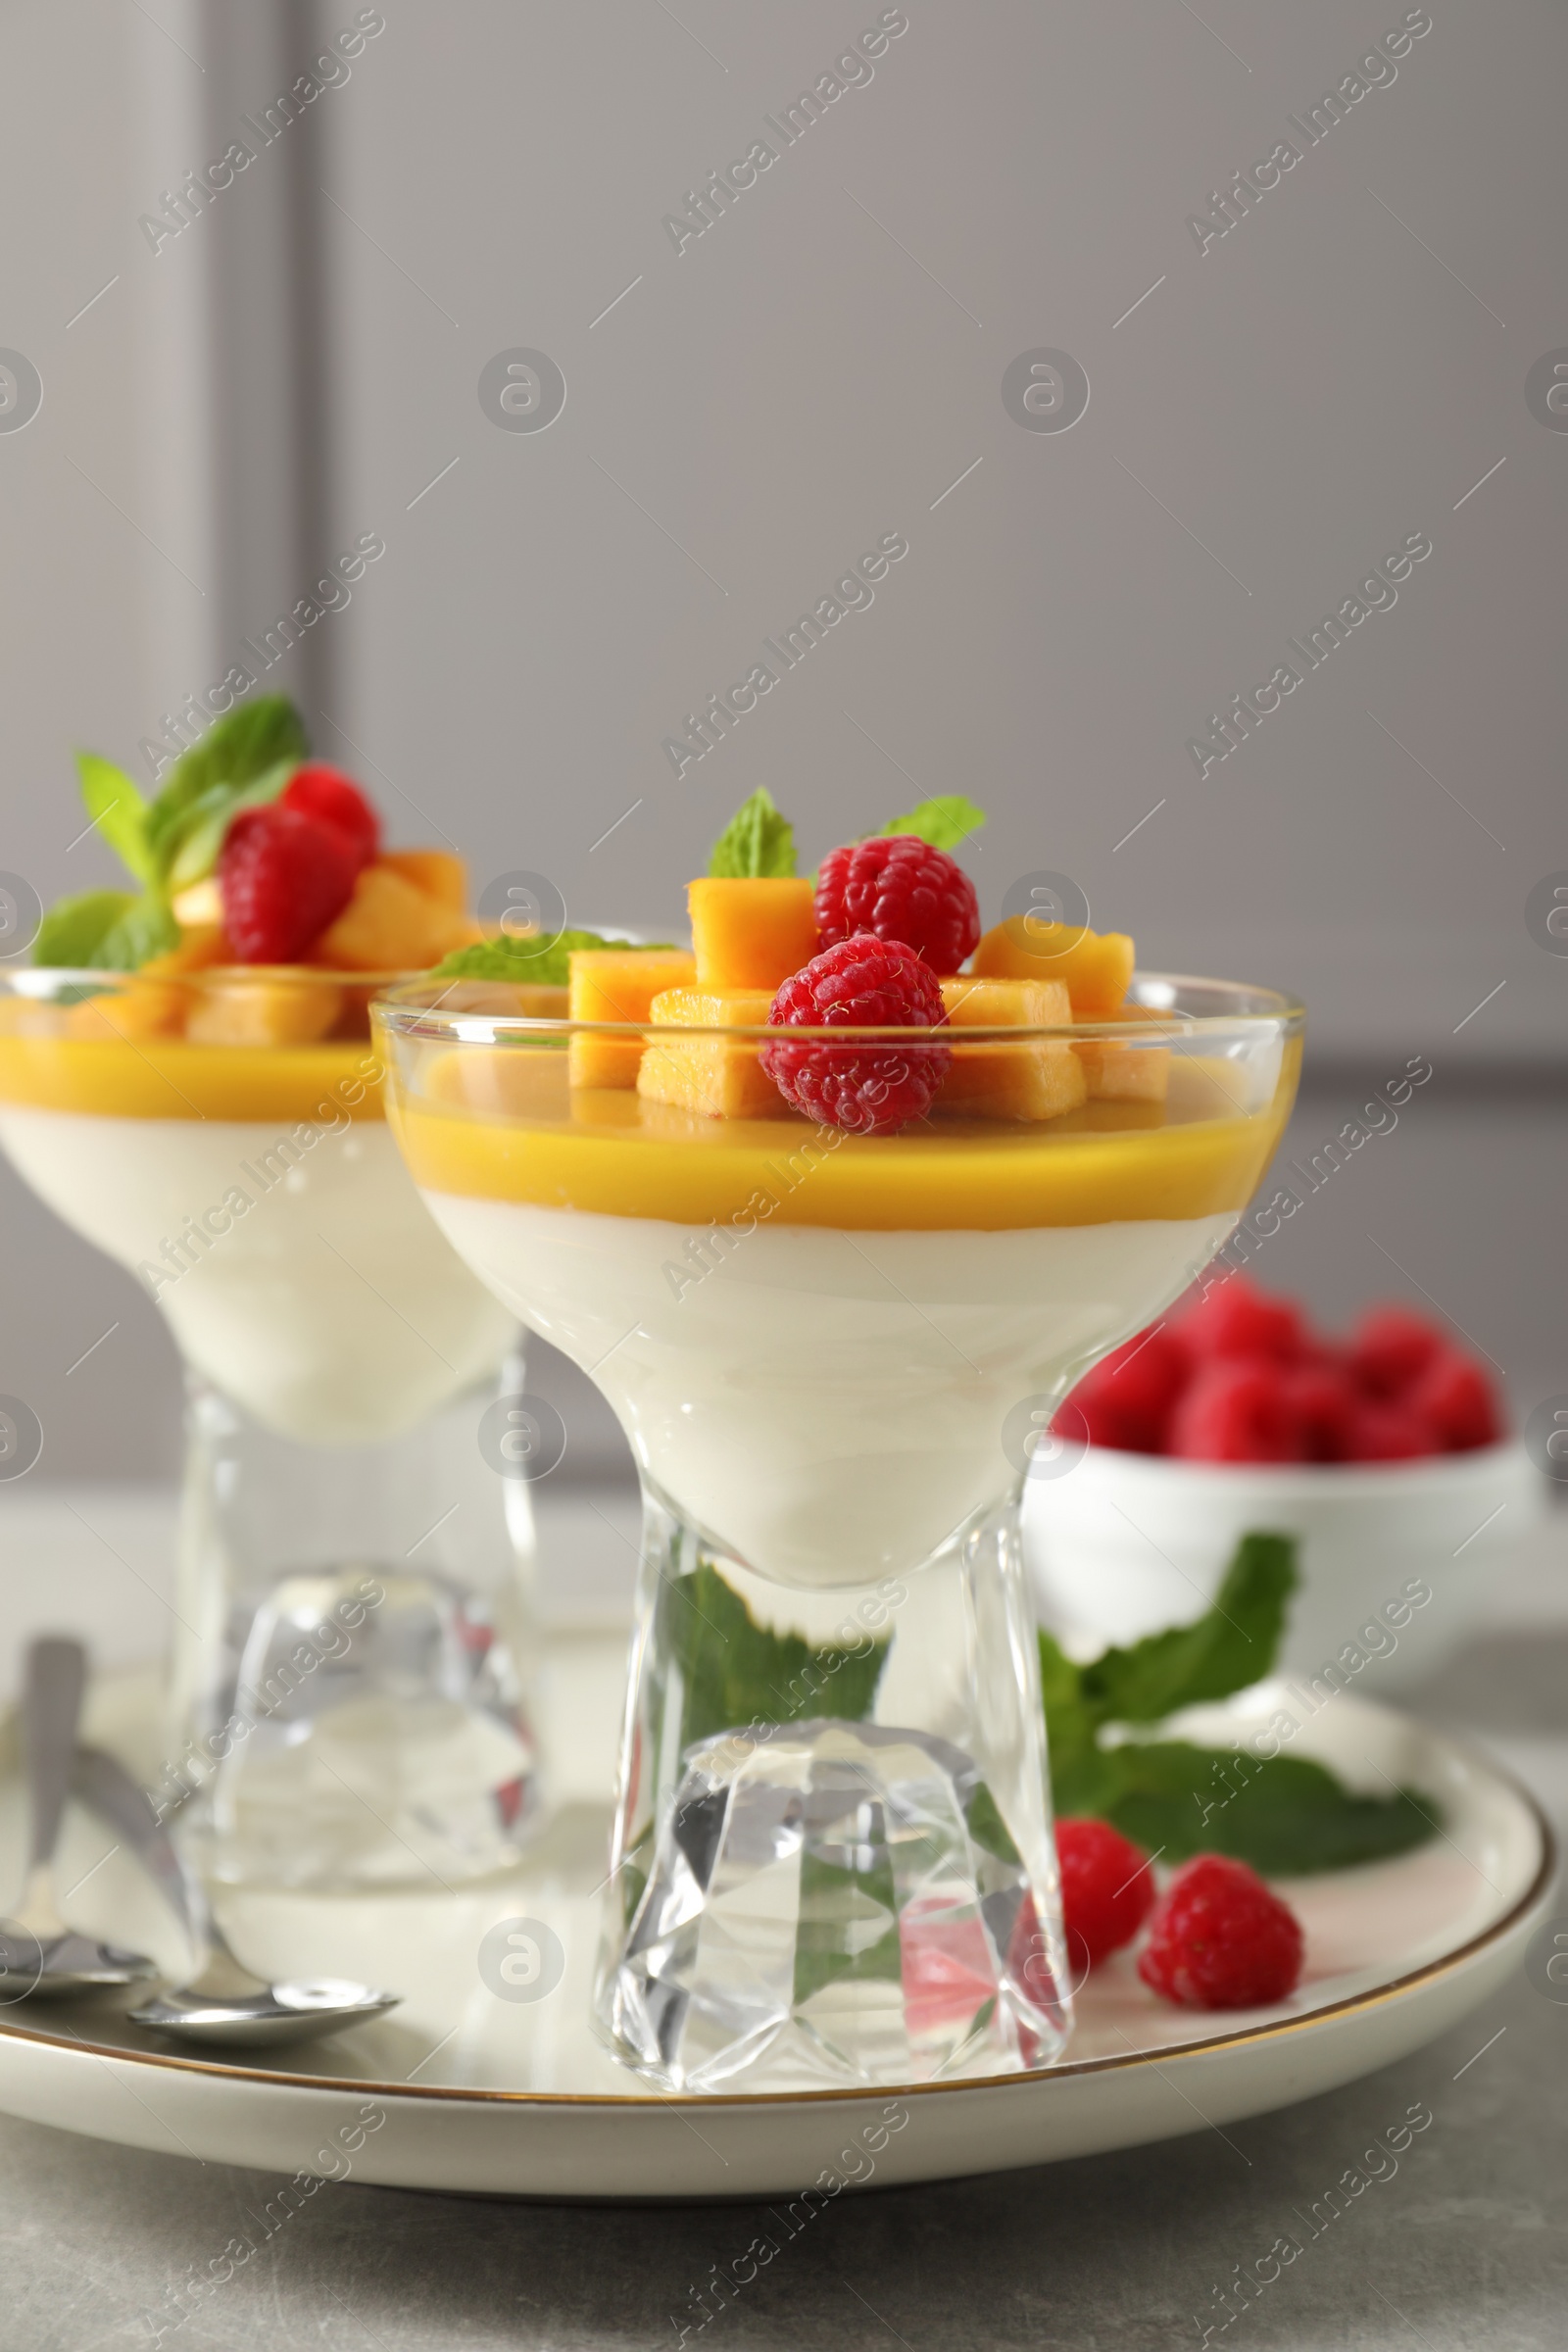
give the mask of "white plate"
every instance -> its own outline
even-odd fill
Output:
[[[1143,1988],[1123,1954],[1090,1979],[1067,2059],[1043,2073],[888,2089],[662,2098],[619,2069],[591,2037],[586,2018],[609,1808],[591,1800],[569,1803],[518,1872],[466,1890],[339,1899],[258,1893],[229,1898],[223,1917],[253,1967],[364,1978],[403,1989],[405,2004],[384,2021],[263,2064],[182,2054],[126,2026],[114,2007],[0,2007],[0,2109],[130,2146],[265,2169],[436,2190],[577,2199],[802,2198],[803,2192],[975,2174],[1139,2144],[1257,2114],[1331,2088],[1397,2059],[1453,2025],[1508,1977],[1547,1904],[1554,1865],[1549,1830],[1532,1799],[1486,1758],[1393,1711],[1342,1695],[1294,1742],[1367,1789],[1414,1784],[1441,1801],[1446,1834],[1398,1860],[1287,1885],[1308,1937],[1304,1984],[1279,2008],[1214,2016],[1167,2007]],[[62,1859],[73,1923],[180,1964],[179,1939],[137,1872],[87,1816],[71,1814]],[[520,1917],[543,1922],[563,1941],[566,1973],[546,1999],[503,2000],[479,1978],[477,1948],[491,1927]],[[147,1680],[122,1677],[96,1691],[87,1729],[151,1780],[157,1765]],[[0,1886],[20,1868],[23,1807],[12,1749],[0,1764]],[[1235,1733],[1268,1706],[1266,1690],[1190,1727]],[[561,1680],[580,1722],[590,1717],[584,1670]],[[610,1642],[600,1678],[614,1682],[619,1656]]]

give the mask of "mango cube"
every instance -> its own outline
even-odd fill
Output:
[[[425,1101],[439,1107],[486,1118],[561,1121],[573,1115],[565,1087],[565,1058],[555,1040],[542,1040],[537,1044],[509,1044],[500,1048],[470,1044],[435,1051],[420,1075],[419,1091]]]
[[[656,996],[691,985],[696,976],[693,956],[683,952],[626,949],[573,951],[569,956],[569,1018],[575,1022],[642,1024],[649,1019]],[[643,1051],[642,1039],[620,1040],[573,1035],[568,1046],[569,1083],[574,1087],[636,1089]]]
[[[705,989],[766,989],[770,994],[816,956],[820,947],[813,907],[813,886],[809,877],[702,877],[689,884],[688,895],[698,985]]]
[[[1168,1092],[1171,1056],[1168,1047],[1146,1046],[1121,1039],[1086,1039],[1072,1047],[1084,1070],[1090,1100],[1132,1102],[1164,1102]],[[1145,1007],[1123,1005],[1115,1016],[1118,1021],[1158,1021],[1160,1016]]]
[[[138,977],[144,980],[158,980],[203,969],[231,960],[232,954],[220,922],[183,926],[178,946],[147,960],[140,968]]]
[[[139,976],[122,988],[111,989],[70,1006],[64,1017],[64,1032],[74,1038],[96,1042],[122,1041],[132,1043],[178,1036],[183,1025],[189,992],[172,983],[145,982]]]
[[[338,970],[388,971],[427,969],[456,948],[476,942],[481,936],[478,927],[460,911],[443,906],[383,859],[362,869],[349,904],[317,942],[310,960]]]
[[[964,1045],[960,1033],[966,1029],[1069,1027],[1071,1011],[1067,988],[1061,980],[960,977],[940,982],[949,1024],[954,1032],[954,1057],[933,1103],[934,1111],[951,1115],[1035,1121],[1056,1117],[1081,1106],[1087,1097],[1086,1076],[1072,1045],[1065,1041],[1031,1039],[1015,1046],[994,1042]]]
[[[332,1028],[341,1010],[343,990],[312,975],[280,976],[224,977],[192,994],[185,1025],[186,1042],[201,1045],[251,1048],[301,1046],[318,1042]]]
[[[760,1065],[759,1045],[751,1041],[730,1043],[719,1037],[697,1036],[687,1041],[657,1035],[644,1050],[636,1089],[642,1099],[709,1117],[764,1118],[793,1115],[776,1086]],[[653,1024],[701,1028],[759,1028],[766,1026],[774,989],[697,986],[677,987],[655,998],[649,1010]]]
[[[383,852],[378,863],[401,876],[444,907],[461,914],[467,906],[467,872],[466,860],[454,854],[432,848]]]
[[[178,947],[147,960],[125,987],[85,1001],[70,1009],[66,1024],[71,1034],[91,1038],[119,1037],[128,1042],[180,1035],[197,998],[194,992],[174,984],[182,976],[221,962],[229,952],[220,925],[208,923],[184,929]]]
[[[172,910],[181,927],[220,926],[222,921],[222,904],[217,876],[213,875],[185,889],[172,900]]]
[[[1073,926],[1042,922],[1032,915],[1009,917],[982,936],[972,959],[971,970],[978,976],[1054,980],[1065,983],[1075,1018],[1103,1019],[1113,1015],[1123,1004],[1135,965],[1134,941],[1125,934],[1099,934]]]

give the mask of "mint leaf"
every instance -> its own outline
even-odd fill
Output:
[[[137,880],[145,884],[152,879],[153,866],[146,834],[147,807],[131,777],[111,762],[91,753],[78,753],[76,760],[84,806],[96,831]]]
[[[1067,1659],[1053,1636],[1043,1629],[1038,1634],[1043,1704],[1047,1722],[1052,1784],[1059,1811],[1093,1813],[1099,1809],[1097,1791],[1099,1788],[1098,1718],[1084,1700],[1082,1690],[1083,1670]]]
[[[808,1843],[801,1858],[797,1903],[798,1917],[792,1997],[798,2008],[830,1984],[899,1984],[904,1974],[904,1955],[899,1925],[899,1902],[890,1844],[866,1849],[864,1868],[832,1864]],[[846,1948],[844,1920],[862,1921],[884,1915],[894,1923],[878,1938],[860,1948]]]
[[[532,943],[527,939],[499,938],[452,951],[434,969],[434,976],[477,979],[565,988],[569,980],[569,955],[578,950],[657,948],[665,953],[671,943],[633,943],[609,939],[590,931],[567,929],[557,939]]]
[[[1318,1761],[1282,1754],[1262,1759],[1244,1750],[1218,1750],[1175,1741],[1120,1746],[1108,1756],[1118,1784],[1103,1813],[1121,1833],[1172,1863],[1201,1852],[1219,1852],[1244,1861],[1265,1875],[1294,1876],[1348,1867],[1407,1851],[1433,1836],[1438,1808],[1433,1798],[1403,1788],[1391,1796],[1352,1794]]]
[[[249,785],[217,784],[189,805],[175,835],[167,879],[172,896],[208,877],[215,870],[228,825],[240,809],[278,799],[297,770],[298,762],[292,759],[280,761]]]
[[[166,901],[151,891],[139,897],[121,892],[97,891],[59,901],[45,915],[34,944],[34,961],[38,966],[130,971],[178,945],[179,929]]]
[[[93,968],[135,971],[154,956],[170,952],[180,944],[180,928],[167,901],[155,892],[149,892],[134,901],[101,940],[91,961]]]
[[[777,808],[766,787],[759,787],[738,810],[712,848],[708,870],[710,876],[743,878],[793,877],[797,870],[793,827]]]
[[[869,1716],[891,1643],[891,1633],[850,1648],[813,1645],[799,1635],[766,1631],[710,1559],[700,1557],[694,1571],[661,1583],[652,1643],[666,1665],[650,1738],[656,1750],[685,1759],[693,1747],[731,1734],[764,1740],[769,1728],[821,1717],[859,1722]],[[798,2004],[836,1981],[898,1983],[903,1969],[891,1858],[847,1867],[808,1851],[802,1855],[793,1996]],[[622,1917],[629,1926],[642,1900],[653,1844],[652,1824],[621,1865]],[[847,1951],[840,1922],[849,1906],[864,1921],[879,1910],[896,1923],[862,1949]],[[1002,1853],[1007,1833],[987,1790],[977,1788],[970,1805],[971,1828]]]
[[[1098,1816],[1169,1862],[1205,1850],[1230,1854],[1270,1875],[1293,1875],[1344,1867],[1406,1850],[1435,1833],[1437,1801],[1407,1789],[1389,1797],[1351,1795],[1329,1769],[1310,1759],[1206,1747],[1180,1740],[1124,1741],[1102,1746],[1100,1736],[1106,1727],[1156,1723],[1186,1707],[1232,1694],[1272,1670],[1297,1581],[1294,1544],[1284,1537],[1252,1533],[1243,1538],[1211,1608],[1196,1622],[1106,1652],[1087,1667],[1074,1666],[1048,1632],[1038,1637],[1054,1796],[1061,1816]]]
[[[710,1562],[703,1560],[691,1574],[662,1586],[656,1645],[671,1663],[670,1687],[680,1697],[679,1752],[727,1731],[785,1724],[818,1716],[857,1721],[869,1714],[891,1642],[891,1634],[856,1652],[830,1645],[818,1649],[797,1635],[772,1633],[759,1626],[746,1605]]]
[[[888,822],[881,830],[884,836],[912,835],[939,849],[953,851],[987,822],[985,812],[960,794],[929,798],[912,810]]]
[[[219,805],[211,796],[225,787],[237,806],[240,793],[285,761],[298,763],[308,757],[309,744],[301,718],[287,696],[260,696],[225,714],[176,760],[147,814],[147,840],[157,873],[170,877],[192,824],[206,824]],[[200,879],[202,875],[186,873],[186,880]]]
[[[966,1824],[971,1838],[984,1850],[1008,1863],[1019,1864],[1021,1857],[989,1785],[981,1781],[974,1789],[965,1807]]]
[[[1256,1533],[1244,1536],[1210,1609],[1191,1625],[1147,1638],[1127,1648],[1111,1648],[1082,1673],[1082,1697],[1098,1722],[1152,1723],[1191,1705],[1225,1697],[1261,1680],[1272,1671],[1298,1578],[1293,1541],[1287,1537]]]
[[[44,914],[34,943],[33,959],[36,965],[49,968],[94,968],[96,949],[136,901],[132,894],[109,890],[100,890],[61,899]]]

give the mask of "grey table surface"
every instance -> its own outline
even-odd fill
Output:
[[[1558,2352],[1568,2338],[1568,2009],[1542,1996],[1522,1975],[1446,2038],[1347,2088],[1263,2118],[1120,2154],[969,2180],[844,2197],[701,2331],[693,2326],[692,2290],[743,2251],[766,2220],[745,2206],[620,2208],[526,2205],[328,2184],[268,2237],[256,2220],[280,2183],[268,2174],[141,2153],[0,2116],[0,2352],[85,2352],[95,2346],[267,2347],[655,2347],[724,2339],[734,2348],[905,2346],[911,2352],[1023,2345],[1132,2352],[1215,2342],[1321,2351]],[[1560,1520],[1480,1636],[1411,1697],[1423,1713],[1477,1738],[1533,1786],[1562,1830],[1568,1826],[1568,1532]],[[1434,2124],[1332,2224],[1309,2235],[1312,2205],[1414,2101],[1430,2107]],[[102,1651],[110,1598],[61,1513],[50,1621],[95,1625]],[[3,1542],[21,1521],[0,1523],[0,1620],[13,1640],[37,1583],[37,1527],[21,1556]],[[1288,2231],[1303,2245],[1298,2259],[1243,2306],[1234,2281]],[[258,2250],[230,2280],[199,2300],[178,2290],[242,2233]],[[148,1654],[158,1624],[131,1611],[114,1638],[120,1655]],[[137,1561],[131,1518],[115,1521],[125,1565]]]

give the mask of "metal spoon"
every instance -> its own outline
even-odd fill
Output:
[[[143,1791],[116,1760],[101,1750],[85,1746],[78,1753],[75,1787],[78,1794],[117,1832],[124,1844],[148,1869],[186,1929],[194,1948],[206,1954],[199,1972],[189,1984],[168,1989],[128,2013],[131,2023],[196,2041],[249,2046],[316,2038],[382,2015],[403,1997],[346,1980],[320,1979],[268,1983],[244,1967],[231,1951],[199,1886],[187,1873]]]
[[[155,1964],[145,1956],[74,1933],[61,1917],[55,1890],[53,1860],[72,1781],[76,1730],[85,1684],[86,1660],[81,1644],[69,1640],[41,1639],[28,1647],[23,1712],[24,1740],[31,1807],[31,1846],[24,1888],[14,1915],[0,1923],[0,1999],[63,1997],[129,1984],[157,1975]]]

